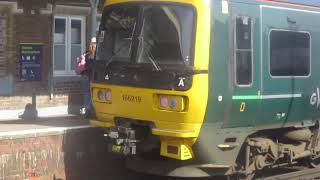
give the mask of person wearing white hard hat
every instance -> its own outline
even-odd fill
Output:
[[[91,41],[88,46],[86,53],[84,54],[85,60],[85,69],[81,72],[82,78],[83,93],[84,99],[83,98],[84,104],[82,108],[81,107],[80,113],[84,115],[84,116],[88,118],[89,117],[91,112],[92,106],[90,91],[90,84],[92,73],[92,71],[91,66],[94,60],[96,49],[96,38],[94,37],[90,39],[92,40]]]

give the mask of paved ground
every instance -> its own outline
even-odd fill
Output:
[[[0,121],[0,135],[1,137],[1,133],[12,131],[36,130],[41,129],[64,128],[68,128],[82,126],[89,126],[89,125],[88,121],[78,116],[66,115],[64,116],[58,116],[52,117],[40,118],[36,120],[30,121],[20,120],[18,119],[16,120]]]

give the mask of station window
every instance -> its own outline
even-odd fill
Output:
[[[76,59],[79,55],[85,51],[85,34],[84,30],[85,28],[85,24],[84,17],[59,16],[56,16],[54,22],[54,38],[53,36],[54,42],[54,76],[71,76],[75,75],[74,70]]]
[[[236,75],[236,83],[239,85],[250,85],[252,82],[252,20],[250,17],[244,16],[238,16],[236,19],[235,43]]]
[[[310,37],[309,33],[303,32],[295,32],[289,31],[273,30],[270,34],[270,74],[273,76],[308,76],[310,73]]]

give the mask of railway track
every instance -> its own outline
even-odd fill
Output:
[[[252,179],[257,180],[320,180],[320,168],[309,169],[300,167],[295,167],[293,168],[280,168],[269,171],[266,171],[261,174],[259,174],[255,177]],[[141,175],[142,176],[137,176],[136,179],[132,179],[135,180],[145,179],[156,180],[233,180],[233,178],[229,178],[224,176],[217,176],[209,178],[182,178],[164,177]]]
[[[270,171],[266,171],[261,174],[260,174],[253,178],[255,180],[320,180],[320,168],[308,169],[299,167],[295,168],[281,168],[274,170]],[[228,178],[224,176],[215,177],[207,178],[184,178],[164,177],[140,174],[140,177],[137,173],[137,176],[133,179],[130,180],[150,179],[151,180],[233,180],[233,178]]]
[[[316,168],[312,169],[305,169],[292,172],[276,175],[264,178],[262,178],[260,179],[267,180],[311,180],[318,179],[320,180],[320,168]]]

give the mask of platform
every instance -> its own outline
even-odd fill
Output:
[[[93,128],[93,126],[89,125],[88,121],[78,116],[67,115],[69,116],[60,116],[41,118],[32,121],[28,121],[16,119],[17,120],[0,121],[0,139],[7,138],[16,138],[20,136],[24,137],[29,136],[43,136],[49,134],[59,134],[66,132],[67,130],[78,129],[89,128]]]
[[[124,162],[122,158],[107,153],[107,149],[102,130],[96,127],[89,125],[88,121],[76,116],[61,116],[59,117],[51,117],[43,118],[33,121],[14,120],[0,121],[0,179],[11,180],[21,179],[62,180],[81,180],[96,179],[111,180],[126,179],[131,174],[124,167]]]

